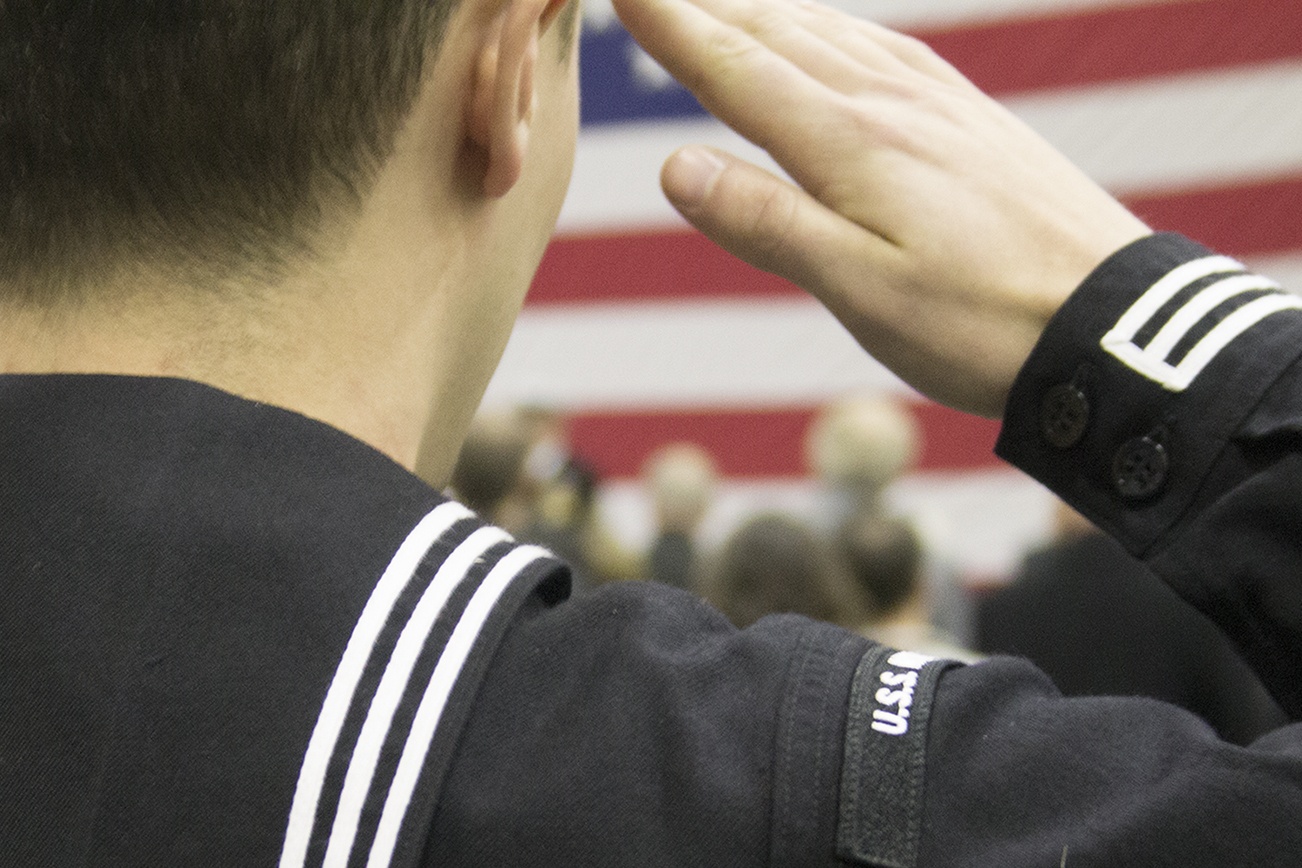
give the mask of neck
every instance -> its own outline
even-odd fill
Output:
[[[241,285],[229,293],[135,277],[129,284],[92,287],[93,298],[122,300],[48,312],[0,307],[0,372],[162,375],[194,379],[244,397],[280,406],[326,422],[378,449],[437,487],[446,483],[471,419],[501,354],[547,239],[539,201],[559,207],[566,178],[533,171],[531,184],[517,183],[509,195],[494,199],[483,194],[482,154],[468,143],[463,125],[447,121],[463,115],[478,40],[447,38],[447,45],[362,205],[320,248],[329,254],[304,264],[275,286]]]
[[[453,390],[459,360],[440,339],[452,316],[441,301],[450,295],[427,270],[400,267],[398,257],[379,261],[353,256],[261,292],[243,292],[237,302],[212,291],[158,283],[121,292],[110,286],[96,297],[122,300],[53,310],[22,308],[0,310],[0,373],[100,373],[179,377],[199,381],[246,398],[284,407],[327,423],[363,441],[412,470],[424,443],[426,477],[438,485],[449,472],[459,443],[479,396],[467,396],[464,381]]]
[[[881,629],[904,628],[916,626],[929,623],[925,602],[921,594],[914,594],[895,609],[873,620],[873,624]]]

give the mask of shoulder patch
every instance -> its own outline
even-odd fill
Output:
[[[1221,351],[1265,318],[1285,310],[1302,309],[1302,298],[1283,291],[1276,282],[1247,272],[1243,264],[1224,256],[1209,256],[1180,265],[1156,282],[1130,307],[1100,341],[1103,349],[1135,372],[1175,393],[1187,389]]]
[[[856,864],[887,868],[913,868],[918,862],[928,723],[939,675],[959,662],[879,646],[865,654],[856,670],[850,698],[841,781],[841,799],[837,846],[838,856]]]

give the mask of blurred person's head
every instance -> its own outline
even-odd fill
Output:
[[[844,625],[852,625],[861,617],[856,600],[841,562],[836,556],[829,542],[805,523],[785,515],[772,513],[758,515],[744,522],[727,539],[718,554],[705,588],[705,596],[738,626],[745,627],[770,614],[789,612]]]
[[[921,447],[921,438],[916,420],[898,401],[885,397],[850,396],[833,402],[820,409],[806,434],[806,456],[811,471],[823,485],[850,494],[857,503],[865,503],[878,497],[883,489],[915,464]]]
[[[575,456],[567,457],[556,471],[539,486],[536,501],[536,519],[555,527],[578,527],[588,522],[594,514],[600,480],[594,468]]]
[[[519,529],[528,512],[530,506],[523,501],[524,495],[522,483],[525,463],[531,442],[531,428],[521,414],[510,408],[483,412],[476,416],[461,447],[452,475],[451,487],[455,496],[485,519],[513,530]]]
[[[863,596],[866,613],[872,622],[893,618],[922,602],[923,588],[921,577],[923,553],[918,535],[911,522],[904,518],[888,515],[876,510],[866,510],[856,514],[843,525],[838,535],[838,546],[857,588]]]
[[[540,404],[528,404],[520,407],[518,411],[530,431],[530,445],[524,468],[528,484],[540,489],[566,472],[566,466],[573,459],[570,441],[568,420],[565,414],[555,408]]]
[[[662,532],[693,533],[712,504],[718,476],[716,464],[708,452],[695,444],[687,443],[673,443],[656,450],[643,464],[643,477],[652,501],[658,527]]]

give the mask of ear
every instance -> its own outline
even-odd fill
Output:
[[[469,100],[467,125],[469,138],[485,155],[483,186],[484,194],[496,199],[508,193],[520,178],[527,152],[535,98],[534,81],[541,35],[566,0],[507,0],[488,29],[478,55]]]

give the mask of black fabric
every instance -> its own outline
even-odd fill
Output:
[[[0,377],[0,587],[0,865],[273,865],[277,860],[301,762],[331,678],[372,588],[411,529],[443,499],[389,460],[325,425],[182,380],[94,377]],[[835,864],[835,822],[845,711],[851,678],[868,641],[795,616],[772,619],[742,633],[689,595],[653,584],[624,585],[566,602],[564,579],[545,567],[510,586],[462,675],[422,772],[394,864],[757,864]],[[388,654],[423,587],[480,524],[468,519],[456,522],[418,564],[419,581],[399,598],[363,674],[330,761],[308,851],[308,865],[322,858],[343,779]],[[372,790],[349,864],[364,862],[380,804]],[[448,603],[459,612],[505,547],[498,544]],[[399,741],[415,712],[415,696],[405,697],[394,720]],[[413,680],[425,681],[437,661],[423,651]],[[386,744],[377,776],[391,776],[397,757]],[[454,624],[439,620],[430,647],[441,647]]]
[[[0,584],[0,758],[4,787],[0,820],[0,865],[211,864],[219,852],[226,864],[251,864],[279,847],[299,762],[333,667],[372,583],[414,520],[438,498],[391,462],[334,430],[278,409],[244,402],[189,382],[111,377],[4,377],[0,379]],[[338,532],[355,525],[365,515],[367,534]]]
[[[1100,533],[1085,533],[1038,549],[1025,560],[1011,583],[982,599],[977,607],[977,649],[988,654],[1013,654],[1031,659],[1067,696],[1110,695],[1146,696],[1178,704],[1210,722],[1225,739],[1245,745],[1288,720],[1221,632],[1177,596],[1117,542]]]
[[[0,379],[0,528],[0,571],[5,603],[0,612],[0,865],[235,865],[276,863],[307,742],[361,610],[405,535],[434,507],[453,505],[457,518],[417,567],[380,631],[331,754],[308,851],[309,865],[323,857],[343,780],[373,696],[407,618],[453,548],[482,525],[384,457],[327,426],[188,382],[114,377],[4,377]],[[553,603],[565,593],[565,574],[555,562],[544,559],[512,580],[475,644],[423,771],[394,866],[418,862],[447,760],[495,645],[526,596]],[[415,688],[429,678],[460,611],[512,546],[499,542],[471,567],[415,659]],[[370,790],[353,856],[364,859],[385,790],[409,731],[419,694],[405,691],[379,761],[379,788]]]
[[[844,859],[875,868],[913,868],[917,865],[922,837],[922,808],[925,790],[929,717],[940,675],[955,662],[932,659],[924,655],[878,647],[865,654],[856,672],[850,701],[838,831],[838,852]]]
[[[942,677],[932,712],[923,821],[925,834],[919,866],[1069,866],[1073,868],[1127,868],[1131,866],[1230,866],[1283,868],[1300,864],[1302,832],[1302,724],[1287,726],[1244,748],[1225,743],[1197,716],[1171,705],[1142,698],[1061,698],[1047,678],[1022,660],[997,658],[977,665],[949,670]]]
[[[931,703],[902,754],[877,750],[847,716],[858,664],[876,646],[840,629],[785,615],[739,631],[690,595],[654,583],[614,586],[564,602],[562,573],[546,570],[490,619],[496,628],[452,694],[452,737],[430,753],[400,856],[429,865],[838,865],[838,825],[917,854],[917,866],[1298,865],[1302,840],[1302,723],[1281,728],[1242,748],[1226,743],[1193,714],[1152,700],[1113,698],[1064,699],[1041,672],[1013,658],[939,669],[917,701]],[[301,760],[337,662],[377,577],[422,515],[449,505],[399,466],[330,427],[185,381],[105,377],[0,377],[0,865],[275,865]],[[1290,712],[1302,710],[1302,550],[1299,356],[1302,314],[1276,314],[1227,347],[1186,391],[1163,390],[1098,349],[1099,338],[1149,285],[1202,249],[1162,236],[1134,246],[1105,263],[1056,318],[1013,390],[999,449],[1110,529],[1172,586],[1233,634]],[[1110,476],[1118,448],[1161,427],[1172,473],[1152,500],[1119,496]],[[1081,441],[1064,449],[1041,440],[1039,410],[1046,389],[1071,380],[1085,391],[1092,408]],[[444,564],[454,533],[420,570]]]
[[[720,615],[690,596],[656,583],[610,586],[521,622],[509,637],[484,684],[477,711],[466,731],[431,836],[427,865],[517,865],[525,852],[531,865],[834,865],[838,779],[846,702],[854,669],[869,643],[843,631],[794,616],[773,617],[739,633]]]
[[[1176,235],[1158,235],[1132,244],[1105,261],[1054,317],[1013,387],[996,452],[1047,485],[1148,564],[1173,589],[1227,632],[1287,713],[1302,714],[1302,537],[1302,510],[1297,509],[1297,492],[1302,489],[1302,365],[1302,311],[1290,310],[1268,317],[1226,347],[1185,391],[1174,392],[1136,373],[1101,348],[1100,339],[1145,290],[1181,264],[1211,254],[1204,248]],[[1133,501],[1119,494],[1110,476],[1119,451],[1132,439],[1160,431],[1171,467],[1158,495]],[[1090,425],[1079,443],[1063,451],[1043,441],[1037,425],[1040,401],[1051,388],[1080,378],[1091,403]]]

